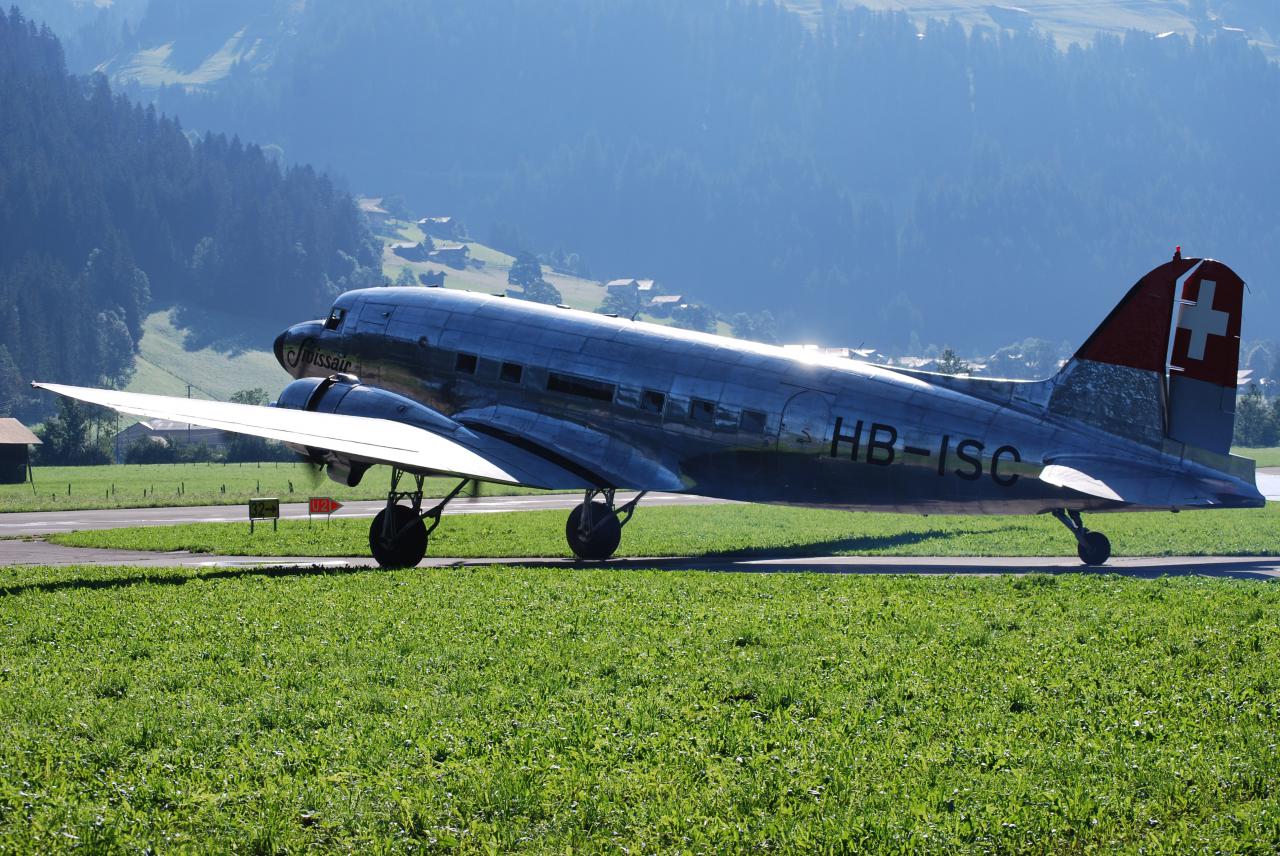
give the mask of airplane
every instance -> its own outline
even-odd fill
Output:
[[[275,357],[293,379],[269,407],[39,383],[35,387],[133,415],[162,418],[282,441],[326,469],[330,479],[354,487],[373,463],[392,467],[386,503],[368,530],[371,554],[383,568],[418,565],[446,505],[472,483],[485,482],[584,492],[565,525],[568,547],[579,560],[608,560],[642,497],[654,490],[757,503],[922,514],[1051,514],[1074,535],[1082,563],[1101,566],[1112,553],[1108,537],[1083,525],[1082,513],[1259,507],[1280,496],[1280,479],[1255,478],[1254,461],[1231,455],[1244,283],[1228,266],[1212,259],[1182,258],[1180,247],[1172,259],[1141,278],[1055,376],[1041,381],[986,379],[876,365],[505,297],[440,288],[382,287],[350,291],[336,298],[327,317],[290,326],[274,342]],[[434,473],[458,477],[459,484],[430,509],[423,509],[423,478]],[[638,492],[625,504],[614,501],[623,488]]]

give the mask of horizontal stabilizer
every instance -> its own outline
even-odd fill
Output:
[[[1249,485],[1229,475],[1205,473],[1198,475],[1183,470],[1160,468],[1107,458],[1074,455],[1051,459],[1038,476],[1043,482],[1100,498],[1146,508],[1179,508],[1246,507],[1257,504],[1258,498]]]
[[[393,465],[409,471],[438,473],[493,482],[562,489],[589,486],[582,479],[543,459],[503,441],[462,431],[448,438],[419,427],[390,419],[144,394],[34,382],[31,386],[132,415],[171,420],[323,450],[361,461]]]
[[[1280,474],[1258,473],[1256,476],[1256,483],[1259,490],[1267,500],[1275,502],[1280,501]]]

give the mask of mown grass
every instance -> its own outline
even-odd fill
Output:
[[[1047,516],[914,516],[815,510],[749,505],[665,506],[642,507],[624,530],[618,556],[708,556],[762,552],[799,555],[986,556],[1074,556],[1075,541],[1061,524]],[[347,518],[329,522],[281,521],[278,533],[260,526],[252,535],[246,523],[210,523],[72,532],[48,536],[50,541],[63,545],[167,551],[184,550],[232,555],[275,556],[368,556],[368,520]],[[1224,555],[1280,555],[1280,507],[1274,504],[1264,510],[1168,513],[1128,513],[1086,516],[1086,524],[1109,535],[1117,556]],[[568,511],[536,511],[447,516],[431,538],[430,555],[460,557],[550,557],[570,555],[563,536]]]
[[[1234,454],[1253,459],[1258,467],[1280,467],[1280,447],[1260,447],[1256,448],[1244,447],[1235,447],[1230,451]]]
[[[306,502],[309,496],[329,496],[343,501],[385,498],[389,485],[389,470],[385,467],[372,467],[357,488],[347,488],[332,481],[306,463],[287,463],[114,465],[86,467],[35,467],[33,484],[0,485],[0,512],[242,504],[256,496],[275,496],[283,502]],[[428,479],[427,491],[433,495],[443,495],[454,487],[456,479]],[[533,490],[503,486],[484,485],[487,496],[538,492]]]
[[[472,852],[1115,852],[1271,852],[1280,838],[1280,706],[1280,589],[1268,584],[1194,578],[1143,580],[1087,575],[1005,578],[767,575],[515,569],[171,570],[64,568],[0,568],[0,851],[403,852],[444,849]]]

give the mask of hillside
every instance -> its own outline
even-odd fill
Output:
[[[1062,50],[1073,44],[1088,44],[1099,34],[1122,35],[1131,29],[1151,33],[1173,33],[1189,38],[1230,29],[1274,58],[1280,57],[1280,7],[1263,8],[1273,0],[1252,3],[1214,2],[1197,4],[1188,0],[1124,0],[1120,2],[1100,2],[1092,0],[927,0],[839,0],[846,9],[856,6],[877,10],[906,12],[922,27],[927,20],[955,18],[967,28],[978,27],[1023,29],[1032,27],[1051,36]],[[821,17],[824,0],[783,0],[783,4],[815,24]],[[1204,10],[1199,14],[1194,10],[1197,5]]]
[[[273,398],[291,379],[279,366],[270,350],[271,341],[264,341],[262,350],[248,350],[232,353],[211,348],[189,349],[183,344],[188,332],[175,325],[172,309],[150,314],[146,319],[136,361],[136,370],[126,389],[133,392],[181,396],[187,394],[187,383],[194,384],[194,397],[227,400],[235,391],[257,387],[266,391]]]

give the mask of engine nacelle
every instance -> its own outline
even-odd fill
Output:
[[[438,434],[450,434],[467,430],[458,423],[438,412],[401,395],[378,388],[363,385],[356,376],[349,374],[337,374],[324,378],[304,378],[293,381],[283,390],[274,406],[284,408],[384,419],[413,425]],[[293,447],[313,460],[324,463],[330,479],[350,487],[356,486],[372,462],[340,456],[323,450]]]

